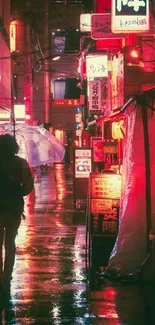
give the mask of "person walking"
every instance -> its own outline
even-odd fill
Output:
[[[34,182],[30,167],[27,161],[17,155],[19,148],[15,138],[9,134],[0,135],[0,281],[1,293],[6,294],[10,296],[10,287],[15,259],[16,247],[15,242],[17,231],[19,227],[21,222],[21,218],[24,211],[24,201],[23,197],[28,195],[32,191],[34,186]]]

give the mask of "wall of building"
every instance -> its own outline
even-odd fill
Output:
[[[51,106],[50,110],[51,122],[54,129],[72,130],[75,130],[76,127],[75,122],[75,107],[53,107]]]
[[[11,104],[11,68],[10,61],[9,40],[9,36],[10,16],[10,2],[11,1],[7,0],[4,2],[5,1],[0,1],[0,20],[1,26],[5,26],[2,28],[0,28],[0,78],[0,104],[9,105]]]
[[[70,30],[75,29],[79,29],[80,25],[80,21],[79,17],[82,10],[82,2],[64,1],[57,2],[53,1],[31,0],[14,0],[12,8],[12,17],[21,23],[17,27],[17,51],[15,58],[12,62],[13,72],[16,76],[17,80],[17,90],[18,98],[20,99],[24,98],[26,94],[25,89],[29,89],[28,97],[31,107],[30,109],[33,121],[48,122],[48,109],[50,111],[51,103],[50,82],[51,78],[62,75],[69,78],[73,77],[72,72],[76,70],[75,61],[76,63],[75,52],[72,59],[72,54],[66,55],[59,62],[51,63],[50,60],[44,61],[45,57],[52,55],[52,33],[58,29]],[[32,77],[32,69],[34,73]],[[28,26],[30,30],[28,31]]]

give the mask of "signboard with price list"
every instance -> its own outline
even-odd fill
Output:
[[[87,224],[89,242],[87,240],[88,246],[89,262],[90,266],[106,266],[107,264],[117,236],[118,231],[119,219],[120,194],[121,184],[121,176],[110,172],[90,173],[89,182],[89,210]]]
[[[90,176],[90,234],[107,234],[116,235],[118,229],[119,207],[120,192],[121,184],[121,176],[116,174],[104,173],[91,173]]]

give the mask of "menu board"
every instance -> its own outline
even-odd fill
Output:
[[[96,234],[116,234],[118,230],[119,210],[119,200],[112,200],[96,199],[92,199],[91,202],[91,233]]]
[[[91,176],[90,194],[91,198],[101,198],[118,199],[120,198],[121,180],[121,176],[116,174],[104,174],[105,173],[98,175],[98,174]]]
[[[90,176],[90,216],[91,220],[90,225],[92,235],[93,234],[107,234],[116,235],[118,228],[119,212],[121,181],[121,176],[116,174],[100,173],[91,173]]]
[[[89,175],[92,170],[92,153],[91,149],[79,148],[77,149],[75,149],[75,178],[89,178]]]

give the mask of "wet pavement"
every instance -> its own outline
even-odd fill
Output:
[[[139,286],[134,283],[122,283],[115,281],[105,280],[101,282],[94,275],[93,270],[89,269],[86,257],[86,248],[85,244],[86,234],[86,229],[85,222],[78,222],[78,213],[74,212],[73,198],[72,175],[72,168],[66,169],[62,163],[49,170],[35,173],[35,192],[30,195],[27,199],[25,208],[26,220],[22,220],[19,230],[16,242],[17,246],[17,251],[12,283],[11,288],[11,297],[9,301],[3,304],[0,309],[0,324],[5,325],[27,325],[31,324],[74,325],[151,325],[155,324],[155,299],[154,288],[150,285]]]

